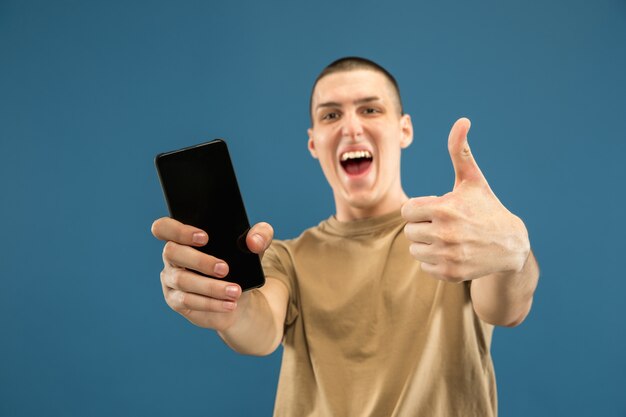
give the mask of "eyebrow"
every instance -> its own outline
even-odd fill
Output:
[[[364,98],[358,99],[353,102],[353,104],[358,105],[360,105],[368,103],[375,101],[381,101],[380,97],[376,96],[370,96]],[[333,107],[341,107],[341,103],[335,102],[330,101],[328,102],[321,103],[316,106],[316,110],[320,108]]]

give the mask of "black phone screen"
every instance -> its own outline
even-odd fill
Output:
[[[245,239],[250,227],[226,143],[221,138],[213,141],[183,149],[157,155],[155,161],[161,184],[171,217],[183,223],[197,227],[208,233],[209,237],[208,244],[196,249],[225,261],[229,267],[229,273],[223,280],[237,283],[245,290],[262,286],[265,280],[259,256],[248,251]]]

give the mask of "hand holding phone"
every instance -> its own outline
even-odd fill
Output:
[[[185,225],[170,217],[162,217],[153,223],[152,232],[156,238],[167,242],[162,253],[164,266],[160,276],[164,298],[168,306],[197,326],[222,331],[229,329],[241,316],[240,312],[248,308],[249,302],[249,292],[242,293],[240,286],[221,279],[224,275],[215,273],[215,266],[223,261],[194,249],[203,246],[207,236],[202,230],[190,225]],[[262,256],[272,240],[273,228],[268,223],[258,223],[251,228],[247,241],[250,250]],[[213,278],[197,274],[196,270]],[[204,236],[204,241],[197,238]]]
[[[171,217],[183,224],[193,226],[208,234],[208,243],[196,249],[224,261],[228,264],[228,271],[221,279],[239,284],[243,291],[262,286],[265,281],[259,256],[249,250],[246,240],[250,227],[233,168],[225,141],[218,140],[175,151],[159,154],[155,160],[160,180]],[[219,273],[212,275],[196,269],[200,274],[219,277]]]

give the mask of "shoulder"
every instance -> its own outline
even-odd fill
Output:
[[[284,267],[292,263],[296,253],[301,252],[303,247],[310,247],[316,241],[322,239],[320,231],[324,222],[304,230],[298,237],[287,239],[274,239],[265,253],[263,259],[263,263],[265,267],[276,267],[280,265]]]
[[[328,239],[326,227],[327,220],[324,220],[317,225],[306,229],[298,236],[290,239],[277,239],[273,240],[268,250],[269,251],[280,254],[292,253],[303,246],[307,246],[315,242],[324,241]]]

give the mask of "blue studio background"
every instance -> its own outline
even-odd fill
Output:
[[[162,244],[150,235],[151,221],[167,213],[153,164],[155,154],[218,137],[227,137],[251,220],[272,222],[278,238],[292,237],[333,213],[332,195],[317,164],[306,151],[309,91],[316,74],[329,62],[343,55],[361,55],[377,60],[399,78],[406,109],[415,123],[415,142],[403,155],[404,187],[412,196],[442,194],[452,189],[453,173],[446,146],[449,128],[460,115],[473,119],[470,142],[480,166],[503,203],[526,221],[543,272],[532,313],[524,324],[514,329],[496,329],[492,347],[498,383],[501,416],[626,416],[626,331],[623,319],[626,284],[623,265],[626,93],[626,2],[622,0],[492,1],[289,2],[141,1],[0,1],[0,223],[0,416],[217,416],[270,416],[280,362],[280,351],[267,358],[243,357],[227,349],[213,333],[195,327],[166,307],[159,284]]]

